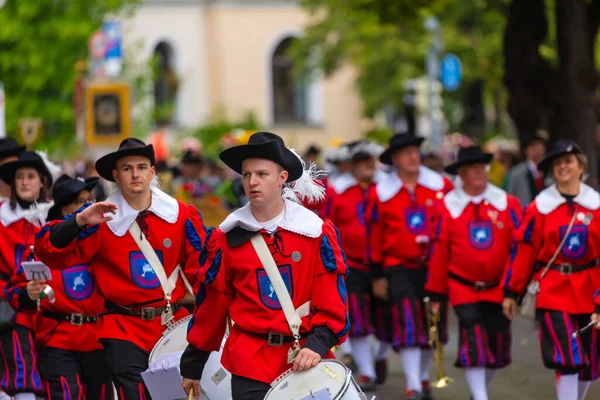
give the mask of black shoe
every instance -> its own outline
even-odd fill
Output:
[[[388,372],[388,363],[387,359],[383,359],[385,360],[378,360],[375,362],[375,366],[376,376],[375,383],[378,385],[384,384],[387,378]]]
[[[422,389],[423,391],[422,396],[422,400],[434,400],[434,399],[429,381],[422,381]]]

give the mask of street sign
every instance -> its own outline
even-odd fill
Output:
[[[121,23],[117,21],[109,21],[104,23],[102,29],[106,37],[106,52],[104,56],[106,73],[111,77],[116,77],[120,75],[122,67],[122,51],[123,31]]]
[[[43,127],[42,120],[38,118],[23,118],[18,121],[18,134],[23,144],[30,146],[34,145],[42,136]]]
[[[131,106],[130,93],[130,88],[128,84],[123,82],[107,82],[103,81],[95,82],[92,81],[85,84],[85,116],[86,144],[89,146],[112,146],[117,145],[124,139],[130,137],[131,133],[131,123],[130,110]]]
[[[448,54],[442,59],[441,66],[441,81],[445,89],[449,91],[453,91],[457,90],[461,83],[462,79],[462,67],[459,59],[456,55],[452,54]]]

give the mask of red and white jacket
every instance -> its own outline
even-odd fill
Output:
[[[48,209],[52,204],[43,203],[38,205],[35,209],[28,210],[22,209],[18,203],[15,209],[10,208],[10,201],[6,200],[0,204],[0,236],[2,239],[0,243],[0,296],[7,299],[6,285],[11,278],[19,268],[24,254],[34,243],[34,238],[45,221]],[[33,317],[19,308],[16,308],[17,312],[15,323],[31,328],[33,328]]]
[[[365,215],[369,192],[375,185],[374,182],[366,188],[361,187],[351,173],[345,173],[336,178],[332,186],[328,188],[326,198],[326,204],[322,214],[323,218],[329,219],[338,228],[340,235],[340,241],[346,257],[347,263],[349,267],[368,271],[367,248],[367,226],[365,220]]]
[[[537,308],[563,311],[574,314],[592,313],[595,305],[590,301],[594,295],[595,290],[600,287],[600,265],[578,272],[568,273],[569,268],[594,263],[600,254],[600,195],[594,189],[581,182],[579,194],[573,199],[573,204],[569,204],[553,185],[542,191],[526,209],[520,227],[514,236],[516,248],[511,257],[512,262],[505,281],[505,296],[514,298],[523,294],[532,278],[539,280],[542,270],[558,249],[574,213],[575,219],[573,227],[553,264],[558,266],[563,265],[564,271],[550,269],[546,275],[539,281],[540,287],[536,303]]]
[[[370,193],[366,213],[366,219],[368,226],[368,256],[373,277],[380,277],[385,269],[402,265],[409,268],[420,268],[425,264],[428,254],[430,229],[432,225],[435,205],[454,187],[448,179],[428,168],[421,166],[416,187],[412,193],[406,189],[395,170],[387,174]]]
[[[216,229],[209,230],[207,242],[200,255],[200,283],[197,290],[196,307],[187,338],[190,345],[182,357],[181,372],[184,377],[199,379],[209,351],[219,351],[225,331],[227,316],[235,321],[222,354],[221,363],[230,373],[270,384],[291,366],[287,361],[287,355],[292,343],[285,343],[280,346],[270,346],[265,336],[269,333],[281,333],[291,336],[287,321],[266,272],[249,239],[259,231],[266,241],[296,309],[310,301],[310,312],[302,317],[301,334],[308,337],[300,341],[301,345],[327,357],[333,357],[329,348],[344,341],[350,328],[345,281],[347,269],[335,227],[330,221],[324,221],[315,214],[302,206],[286,200],[283,218],[274,232],[269,233],[257,222],[248,205],[235,211]],[[323,342],[318,336],[331,338]]]
[[[35,242],[35,254],[49,267],[60,270],[76,265],[89,265],[93,277],[109,306],[109,302],[132,309],[140,309],[146,307],[164,307],[166,303],[160,281],[147,261],[128,230],[140,213],[130,207],[118,190],[106,199],[117,206],[116,216],[110,221],[78,231],[73,216],[63,222],[52,222],[45,226]],[[201,217],[194,207],[185,205],[157,189],[152,187],[152,203],[145,215],[142,230],[161,261],[167,276],[171,276],[176,267],[180,266],[190,281],[195,282],[198,266],[198,255],[206,237]],[[147,351],[151,351],[164,330],[159,314],[154,320],[146,321],[138,317],[118,314],[104,315],[104,324],[100,339],[117,339],[130,341]],[[69,223],[75,226],[75,237],[66,247],[56,248],[51,239],[55,225]],[[175,289],[172,294],[171,303],[176,304],[183,300],[186,290],[182,279],[178,279]],[[180,319],[187,314],[184,308],[175,314],[175,319]]]
[[[437,207],[439,213],[432,234],[432,252],[429,264],[428,280],[425,287],[428,292],[440,295],[448,295],[452,306],[469,303],[482,302],[502,303],[503,297],[501,280],[508,266],[513,234],[519,224],[522,214],[522,209],[518,199],[489,183],[483,194],[474,198],[466,194],[462,188],[454,188]],[[477,282],[493,286],[484,290],[478,290],[473,286]]]
[[[38,313],[36,301],[30,299],[26,289],[27,281],[22,267],[18,268],[6,288],[7,296],[13,308],[19,309],[31,306],[28,310],[31,315],[36,315],[34,329],[36,342],[42,346],[53,347],[67,350],[84,352],[98,350],[104,348],[98,341],[103,324],[103,319],[99,316],[96,323],[83,323],[78,326],[66,321],[58,321],[43,315],[43,311],[70,314],[76,313],[86,316],[95,316],[101,314],[104,310],[104,300],[92,276],[89,265],[73,265],[61,270],[51,270],[51,279],[46,282],[53,289],[55,296],[55,302],[51,303],[47,298],[39,302],[42,313]],[[23,260],[32,261],[30,248],[24,252]],[[73,340],[74,336],[78,340]]]

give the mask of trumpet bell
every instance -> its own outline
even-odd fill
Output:
[[[451,384],[453,381],[453,379],[449,377],[446,376],[435,380],[432,382],[432,386],[436,388],[444,388]]]

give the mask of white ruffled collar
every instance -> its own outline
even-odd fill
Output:
[[[30,209],[24,209],[17,203],[16,208],[13,210],[10,206],[10,201],[7,199],[0,204],[0,222],[6,227],[22,219],[24,219],[36,226],[43,226],[46,222],[47,214],[49,210],[54,204],[54,202],[38,203],[33,204]]]
[[[284,200],[284,215],[279,225],[279,227],[290,232],[313,238],[321,236],[322,232],[323,220],[311,211],[300,205],[289,200]],[[233,212],[220,224],[219,228],[226,233],[232,230],[236,227],[240,227],[247,230],[256,232],[262,229],[262,224],[257,221],[253,215],[250,208],[250,203]]]
[[[357,180],[354,177],[351,172],[347,172],[340,175],[334,179],[332,186],[334,190],[337,194],[343,194],[347,190],[352,187],[358,184]],[[377,169],[373,177],[373,182],[377,184],[386,178],[387,174],[381,170]]]
[[[506,192],[495,186],[489,183],[481,196],[474,197],[469,195],[459,186],[447,194],[444,198],[444,203],[453,219],[461,215],[468,204],[472,202],[478,203],[478,200],[487,200],[497,211],[505,211],[508,205],[508,198]]]
[[[107,216],[111,216],[113,219],[107,222],[108,227],[117,237],[121,237],[125,235],[139,214],[139,210],[134,210],[127,202],[122,195],[121,191],[117,190],[105,200],[112,203],[117,206],[116,214],[104,214]],[[173,224],[177,221],[179,210],[179,206],[177,200],[155,187],[151,187],[152,197],[151,204],[148,210],[152,212],[168,223]]]
[[[557,189],[555,183],[539,193],[535,198],[536,208],[541,214],[546,215],[553,211],[561,205],[566,202],[566,200]],[[592,210],[597,210],[600,206],[600,194],[588,185],[582,182],[580,186],[579,194],[573,199],[574,202],[587,209]]]
[[[380,201],[383,202],[387,201],[394,197],[401,189],[403,185],[402,180],[400,179],[396,170],[393,170],[385,176],[378,184],[376,188],[377,194]],[[424,166],[420,166],[417,182],[420,185],[434,191],[440,191],[445,187],[442,175]]]

